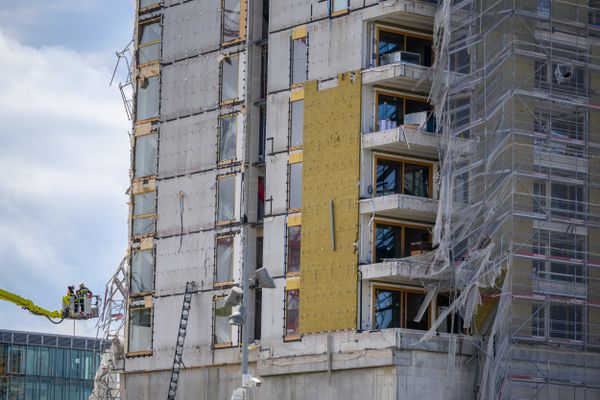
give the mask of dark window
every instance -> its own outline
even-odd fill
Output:
[[[260,340],[261,336],[261,329],[262,307],[262,289],[255,289],[254,322],[254,340]]]
[[[262,104],[259,109],[259,134],[258,157],[258,161],[265,161],[266,132],[266,105]]]
[[[289,226],[287,233],[287,272],[299,272],[301,264],[301,226]]]
[[[265,178],[259,176],[257,184],[257,221],[261,222],[264,218],[265,212]]]
[[[550,311],[549,330],[551,338],[578,340],[583,340],[582,323],[582,307],[577,305],[557,304],[550,304]]]
[[[428,103],[410,99],[406,99],[402,97],[382,94],[377,94],[377,125],[379,130],[391,129],[404,124],[418,125],[420,129],[428,130],[429,121],[432,117],[432,106]]]
[[[426,311],[419,322],[415,322],[414,320],[417,315],[420,308],[426,296],[424,293],[406,292],[406,329],[427,330],[429,325],[429,312]]]
[[[374,329],[401,328],[401,298],[402,292],[393,290],[377,289],[375,290],[374,315]]]
[[[299,306],[300,298],[299,289],[295,289],[286,291],[286,298],[285,321],[285,336],[297,336],[299,333]]]
[[[378,43],[377,48],[378,54],[378,65],[384,65],[398,62],[421,65],[429,67],[432,63],[432,40],[423,38],[416,37],[400,33],[379,29],[378,32]]]
[[[398,226],[381,224],[376,224],[375,253],[375,262],[381,262],[385,259],[402,258],[402,227]]]
[[[392,194],[403,194],[422,197],[430,197],[430,166],[426,165],[414,164],[397,160],[377,159],[376,174],[376,196],[382,196]]]
[[[431,243],[431,236],[428,230],[422,229],[417,228],[405,227],[404,250],[403,256],[407,257],[412,255],[413,249],[418,251],[424,248],[428,247],[423,245]]]
[[[292,58],[291,69],[292,67],[291,76],[291,84],[296,84],[304,82],[308,79],[308,39],[305,37],[301,38],[292,40]]]

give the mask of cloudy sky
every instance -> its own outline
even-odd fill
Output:
[[[127,246],[127,199],[125,193],[128,185],[129,145],[128,133],[130,129],[117,86],[108,87],[116,59],[115,52],[125,46],[131,38],[133,15],[133,0],[3,0],[0,13],[0,155],[0,288],[14,292],[50,309],[58,309],[67,285],[83,282],[95,292],[103,292],[105,283],[122,259]],[[9,303],[0,301],[0,328],[70,334],[74,331],[71,321],[55,326],[43,318],[34,316]],[[77,335],[95,335],[94,322],[77,322]]]

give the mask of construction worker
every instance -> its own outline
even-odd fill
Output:
[[[63,316],[68,316],[69,314],[71,301],[73,300],[75,295],[74,286],[68,286],[66,295],[62,297],[64,298],[62,299],[63,303]]]
[[[79,287],[79,291],[78,289],[75,296],[75,312],[78,312],[78,308],[81,315],[83,315],[85,311],[84,308],[84,301],[86,297],[92,293],[90,291],[82,282]]]

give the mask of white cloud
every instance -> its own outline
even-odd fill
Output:
[[[51,309],[57,308],[66,286],[84,281],[94,291],[103,291],[104,284],[118,264],[126,247],[127,210],[125,192],[128,183],[129,143],[127,132],[129,127],[117,88],[108,86],[113,66],[102,64],[103,55],[91,53],[85,54],[60,47],[35,48],[21,44],[0,32],[0,40],[2,88],[0,92],[0,118],[3,122],[0,139],[0,288],[15,292]],[[66,333],[73,332],[70,322],[56,327],[40,317],[33,316],[6,302],[0,302],[1,328]],[[92,321],[78,325],[77,334],[95,334]]]

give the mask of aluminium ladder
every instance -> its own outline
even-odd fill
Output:
[[[186,287],[183,302],[176,344],[169,388],[167,400],[175,400],[176,398],[177,387],[182,363],[183,348],[187,329],[187,325],[189,317],[189,312],[191,305],[192,294],[194,286],[194,281],[186,282]]]

